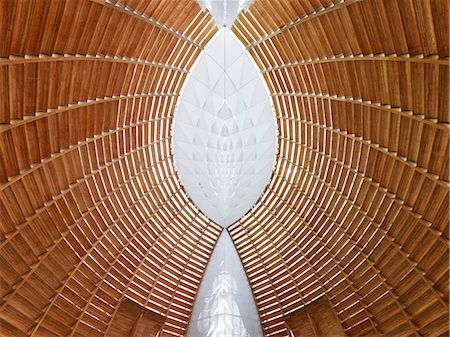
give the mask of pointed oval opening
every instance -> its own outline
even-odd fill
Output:
[[[269,182],[274,165],[277,148],[277,132],[275,115],[267,87],[255,64],[244,48],[228,28],[222,28],[199,58],[183,89],[176,112],[173,127],[173,149],[176,167],[182,184],[189,195],[203,213],[221,226],[226,227],[238,220],[249,211],[261,195]]]

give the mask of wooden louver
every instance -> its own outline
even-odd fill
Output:
[[[170,146],[170,128],[177,96],[190,68],[204,46],[216,31],[215,25],[193,0],[170,1],[38,0],[0,0],[0,159],[0,281],[1,287],[0,328],[2,336],[103,336],[107,334],[121,302],[128,298],[165,317],[163,336],[178,335],[185,333],[196,293],[206,264],[220,232],[219,228],[200,214],[181,188],[174,170]]]
[[[114,317],[107,335],[104,337],[120,337],[124,336],[135,337],[156,337],[160,332],[164,323],[164,317],[148,310],[137,304],[136,302],[128,300],[124,300],[120,305]]]
[[[0,0],[0,336],[106,336],[121,304],[128,299],[166,318],[162,336],[184,336],[200,281],[221,229],[200,214],[179,184],[171,152],[171,123],[179,92],[196,58],[218,30],[210,16],[201,11],[195,0]],[[229,230],[247,273],[257,303],[265,336],[287,336],[285,317],[324,296],[332,306],[347,336],[448,336],[449,142],[450,113],[448,103],[449,67],[448,0],[256,0],[248,12],[239,17],[232,29],[258,64],[271,92],[279,126],[279,152],[271,183],[255,207]]]
[[[233,30],[257,62],[271,91],[279,125],[279,153],[273,178],[263,197],[250,213],[230,230],[252,286],[266,336],[286,336],[285,316],[323,296],[330,300],[348,336],[448,336],[449,170],[449,58],[448,1],[325,0],[279,1],[259,0],[235,23]]]
[[[345,337],[345,333],[340,324],[333,309],[325,298],[320,298],[309,304],[297,311],[285,316],[285,321],[291,336],[314,337]]]

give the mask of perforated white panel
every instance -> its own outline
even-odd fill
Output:
[[[269,181],[275,160],[277,135],[275,118],[267,88],[261,76],[247,53],[227,28],[223,28],[201,56],[183,90],[176,113],[174,122],[173,139],[175,162],[182,184],[197,206],[212,220],[225,227],[242,217],[255,203]]]

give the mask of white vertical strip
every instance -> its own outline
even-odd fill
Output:
[[[228,233],[223,231],[212,254],[197,296],[188,330],[187,337],[263,337],[260,320],[252,292],[238,254]]]

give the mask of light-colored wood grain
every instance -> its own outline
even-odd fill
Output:
[[[21,1],[1,1],[0,84],[1,109],[0,144],[0,276],[2,281],[0,308],[0,334],[7,336],[103,336],[121,315],[116,315],[122,301],[129,297],[146,312],[134,330],[135,335],[171,334],[175,331],[185,331],[202,275],[221,229],[200,214],[180,185],[174,168],[170,142],[171,125],[177,98],[191,66],[205,45],[217,30],[211,18],[192,0],[181,0],[177,6],[150,8],[147,1],[133,1],[136,11],[127,5],[101,1]],[[147,326],[152,321],[149,310],[158,314],[158,328],[150,331]],[[168,249],[173,252],[161,262]],[[174,305],[177,315],[169,313]]]
[[[217,30],[213,20],[194,0],[70,0],[0,1],[0,284],[0,336],[74,336],[93,337],[118,334],[143,335],[184,336],[202,276],[221,230],[200,213],[179,183],[171,149],[171,127],[179,93],[193,64]],[[232,29],[254,59],[270,91],[279,129],[279,150],[270,183],[255,207],[242,219],[228,228],[247,274],[260,315],[265,336],[288,337],[289,318],[323,298],[348,336],[436,336],[448,334],[449,292],[448,266],[449,236],[449,84],[448,1],[320,0],[256,0],[247,12],[240,15]],[[312,310],[305,317],[312,335],[320,335],[323,322]],[[134,316],[122,320],[124,303],[132,303]],[[144,329],[157,321],[152,331]]]
[[[271,182],[251,213],[229,228],[249,278],[261,316],[264,332],[269,336],[288,336],[283,318],[323,296],[329,301],[348,336],[392,335],[399,336],[448,334],[448,301],[449,187],[448,42],[442,39],[442,33],[448,31],[448,2],[441,0],[423,3],[419,1],[307,1],[270,1],[259,0],[238,19],[232,30],[247,48],[262,72],[272,96],[279,128],[279,152]]]

